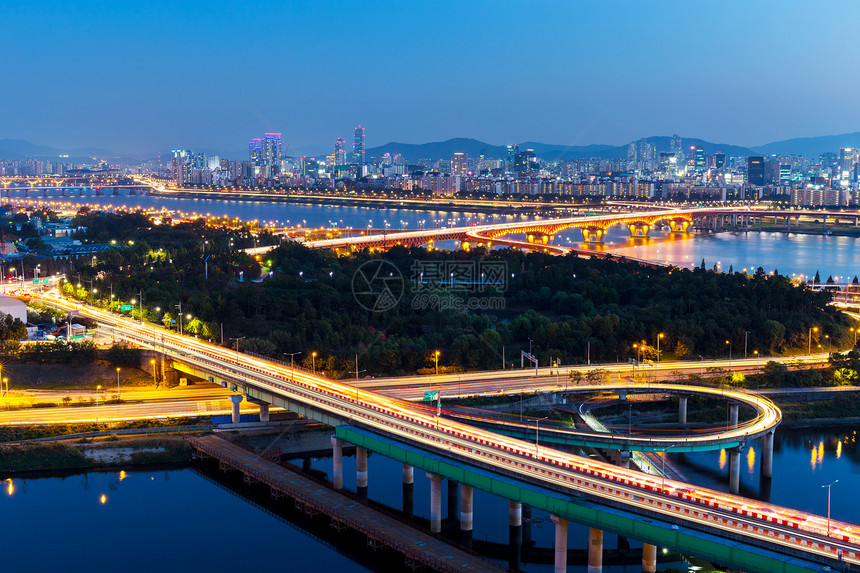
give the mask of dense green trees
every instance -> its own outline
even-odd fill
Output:
[[[520,351],[531,348],[544,366],[556,357],[564,364],[586,362],[589,347],[591,362],[626,361],[629,356],[655,360],[657,335],[663,333],[660,349],[663,358],[727,357],[730,349],[735,357],[758,350],[761,355],[805,352],[810,343],[816,350],[828,335],[835,348],[849,344],[848,318],[826,305],[830,295],[793,286],[785,276],[769,276],[760,270],[755,275],[645,266],[631,263],[499,250],[447,251],[397,248],[383,254],[358,253],[346,256],[310,250],[297,243],[285,243],[258,262],[237,248],[254,245],[247,229],[211,228],[200,222],[176,226],[154,225],[146,217],[87,214],[78,223],[88,227],[87,239],[115,240],[124,246],[99,256],[95,266],[82,265],[80,289],[76,277],[65,287],[69,293],[116,309],[142,294],[145,317],[178,329],[180,302],[184,330],[217,341],[243,337],[239,348],[282,359],[284,353],[303,352],[295,358],[308,368],[313,365],[331,375],[348,376],[359,354],[359,368],[371,375],[412,373],[434,367],[433,352],[440,350],[440,367],[484,370],[518,363]],[[383,312],[370,312],[353,296],[353,279],[362,263],[382,259],[391,262],[402,275],[400,302]],[[246,279],[259,275],[261,268],[274,274],[261,282],[237,281],[241,270]],[[483,265],[497,271],[492,282],[478,277]],[[434,281],[416,269],[446,269]],[[449,282],[449,270],[459,273],[453,288]],[[89,292],[88,278],[94,279],[95,296]],[[207,281],[203,258],[209,256]],[[130,313],[138,316],[139,302]],[[463,270],[472,281],[460,279]],[[113,285],[113,303],[107,290]]]

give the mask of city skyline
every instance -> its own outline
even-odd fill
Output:
[[[215,2],[182,5],[118,6],[92,2],[67,6],[47,2],[37,6],[15,6],[1,9],[9,31],[0,42],[13,57],[7,75],[18,80],[2,108],[2,138],[19,139],[65,148],[97,146],[131,156],[174,147],[232,149],[250,134],[279,131],[294,150],[328,148],[358,123],[369,126],[368,149],[393,141],[440,141],[464,135],[491,142],[544,141],[565,145],[622,144],[649,135],[679,133],[749,146],[795,137],[852,132],[860,125],[860,112],[854,104],[858,87],[850,17],[832,18],[831,13],[796,3],[782,3],[779,10],[730,2],[720,8],[663,3],[659,9],[629,3],[619,7],[547,3],[522,11],[496,3],[413,5],[387,3],[368,9],[335,2],[324,5],[255,7],[251,12]],[[262,43],[268,48],[248,60],[248,47]],[[844,2],[840,14],[856,12],[856,5]],[[792,34],[791,30],[821,30],[817,33]]]

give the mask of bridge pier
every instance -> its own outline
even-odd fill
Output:
[[[509,571],[518,571],[520,568],[522,549],[522,506],[519,502],[509,501],[509,545],[510,549],[509,566]]]
[[[362,447],[356,447],[356,484],[357,490],[365,490],[365,494],[368,486],[367,454],[367,449]]]
[[[761,444],[762,455],[761,458],[761,476],[768,479],[772,478],[773,464],[773,442],[774,435],[772,431],[766,433],[762,439]]]
[[[627,225],[631,237],[636,237],[645,238],[649,237],[651,227],[649,224],[640,222],[634,222]]]
[[[261,423],[268,424],[270,419],[270,404],[266,403],[261,403],[259,406],[260,409],[259,414],[259,419]]]
[[[532,507],[526,504],[522,504],[521,508],[522,536],[522,541],[523,545],[531,545],[532,541]]]
[[[473,526],[473,487],[464,484],[460,484],[460,527],[462,543],[468,547],[471,547],[471,543]]]
[[[740,467],[740,447],[730,448],[729,455],[729,488],[731,494],[739,494]]]
[[[552,515],[551,519],[555,525],[554,550],[554,573],[566,573],[567,569],[567,554],[568,520]],[[589,573],[592,573],[590,564],[589,566]],[[589,549],[589,565],[590,563],[590,547]]]
[[[583,241],[586,243],[603,243],[604,229],[597,227],[582,227],[581,230],[583,237]]]
[[[403,463],[403,473],[402,510],[406,519],[412,519],[414,512],[414,467]]]
[[[669,226],[672,233],[684,233],[688,231],[690,225],[690,221],[683,219],[669,219]]]
[[[447,518],[453,521],[458,521],[459,505],[459,483],[453,480],[447,479]]]
[[[231,419],[232,423],[239,423],[240,419],[240,405],[244,398],[242,395],[232,395],[229,397],[232,403],[232,417]]]
[[[441,532],[442,511],[441,510],[441,487],[442,477],[428,472],[426,475],[429,480],[431,485],[430,490],[430,529],[432,533],[437,533]]]
[[[656,573],[657,546],[643,542],[642,555],[642,569],[643,573]]]
[[[679,397],[679,424],[683,425],[687,425],[687,412],[688,396],[683,395]]]
[[[736,403],[731,403],[729,406],[729,427],[732,428],[737,427],[738,423],[738,417],[739,405]]]
[[[595,528],[589,527],[588,554],[588,564],[587,573],[602,573],[603,536],[603,530]]]
[[[344,441],[334,436],[331,435],[333,468],[332,477],[333,489],[338,490],[343,489],[343,465],[342,458]]]

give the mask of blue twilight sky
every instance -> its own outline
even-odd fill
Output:
[[[818,2],[674,1],[346,1],[202,2],[1,0],[0,138],[18,138],[63,148],[94,146],[132,154],[176,147],[230,151],[246,149],[248,139],[267,131],[281,131],[293,151],[329,149],[338,135],[349,141],[357,123],[366,127],[368,147],[395,141],[415,143],[468,136],[498,144],[531,140],[558,144],[623,143],[645,136],[676,133],[718,142],[755,145],[779,139],[860,131],[860,4],[855,0]]]

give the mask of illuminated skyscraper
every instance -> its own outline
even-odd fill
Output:
[[[453,175],[466,176],[468,169],[468,158],[466,153],[462,152],[455,152],[453,155],[451,165],[451,171]]]
[[[261,145],[262,149],[262,161],[264,165],[275,165],[282,159],[282,152],[281,133],[266,133],[262,139]]]
[[[355,130],[354,135],[352,163],[361,166],[365,165],[365,130],[360,124]]]
[[[262,140],[259,138],[255,138],[249,141],[249,161],[256,166],[261,166],[263,163]]]
[[[337,138],[335,144],[334,150],[335,162],[335,166],[342,166],[346,164],[345,142],[342,138]]]
[[[763,186],[765,177],[765,164],[764,157],[758,156],[749,156],[747,162],[747,169],[748,183],[751,185]]]

